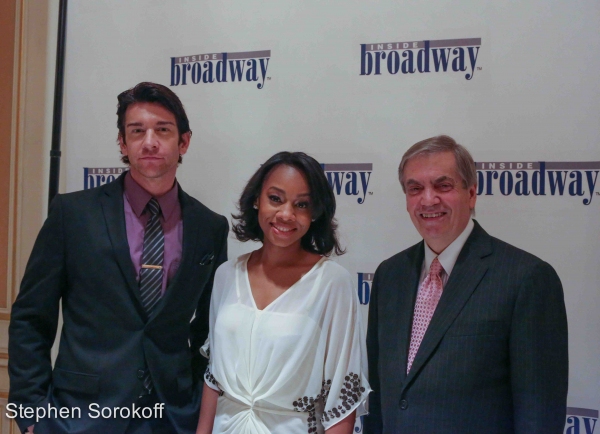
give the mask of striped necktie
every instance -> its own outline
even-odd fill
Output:
[[[158,202],[155,198],[151,198],[146,207],[146,211],[150,213],[150,217],[146,225],[144,237],[142,259],[142,267],[140,271],[139,287],[143,306],[150,319],[154,308],[160,299],[162,291],[164,251],[164,235],[160,219],[160,206]],[[149,369],[146,367],[145,371],[143,374],[142,381],[144,388],[142,395],[149,395],[153,389],[153,384]]]
[[[143,244],[142,263],[140,274],[139,284],[142,302],[144,308],[149,317],[151,316],[153,309],[159,300],[162,292],[164,249],[164,235],[160,219],[160,205],[156,199],[152,198],[148,203],[146,209],[151,215],[146,225]]]

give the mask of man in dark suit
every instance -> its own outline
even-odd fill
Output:
[[[182,191],[175,179],[177,168],[190,143],[191,133],[187,116],[179,98],[167,87],[151,83],[141,83],[118,96],[118,138],[123,160],[131,169],[112,183],[90,190],[60,195],[53,200],[48,217],[37,239],[27,266],[19,294],[13,306],[9,334],[9,369],[11,384],[9,399],[20,428],[42,434],[79,433],[194,433],[198,420],[205,360],[198,352],[208,333],[208,312],[214,272],[227,256],[228,222]],[[51,365],[50,352],[56,334],[61,300],[63,323],[58,356],[53,370]]]
[[[376,271],[370,305],[367,341],[371,389],[365,433],[408,434],[465,433],[506,434],[562,434],[565,419],[568,378],[567,322],[561,283],[553,268],[538,258],[491,236],[471,217],[476,201],[476,174],[474,162],[467,150],[448,136],[438,136],[416,143],[403,156],[399,169],[399,178],[406,195],[407,210],[423,241],[384,261]]]

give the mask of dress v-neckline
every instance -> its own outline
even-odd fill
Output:
[[[253,252],[247,254],[247,256],[243,262],[243,271],[245,279],[246,289],[248,291],[249,297],[252,303],[252,306],[256,311],[261,312],[268,310],[275,304],[283,297],[284,297],[309,275],[311,275],[319,266],[329,258],[323,256],[304,274],[281,294],[278,296],[262,309],[259,309],[257,305],[252,292],[252,288],[249,279],[249,275],[247,265],[250,258]]]

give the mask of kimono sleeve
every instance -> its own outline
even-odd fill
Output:
[[[351,278],[348,272],[342,269],[343,272],[330,281],[331,296],[328,303],[327,321],[322,332],[327,334],[326,352],[323,379],[322,396],[324,403],[324,408],[321,423],[326,430],[356,411],[356,418],[367,413],[367,397],[371,391],[367,378],[368,371],[363,320],[359,308],[358,297],[354,290]]]
[[[211,355],[211,347],[213,346],[214,336],[214,327],[218,311],[220,307],[223,289],[223,275],[226,271],[228,263],[227,262],[220,266],[215,275],[212,294],[211,296],[209,316],[209,333],[204,345],[200,348],[200,352],[204,357],[208,358],[208,364],[204,376],[204,380],[208,387],[222,394],[222,392],[217,381],[213,375],[213,367],[214,359]]]

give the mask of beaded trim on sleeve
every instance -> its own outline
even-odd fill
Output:
[[[344,387],[341,391],[339,400],[342,402],[331,410],[325,411],[320,422],[325,422],[340,417],[352,408],[352,406],[359,402],[360,396],[365,392],[365,388],[361,386],[361,379],[358,374],[350,373],[345,377]],[[325,404],[328,399],[332,382],[331,380],[322,381],[322,386],[321,393],[314,397],[303,396],[293,402],[294,411],[308,413],[308,433],[317,433],[317,423],[315,413],[315,405],[318,400],[322,400]]]
[[[359,375],[351,372],[344,378],[344,386],[341,390],[339,398],[340,403],[338,406],[324,412],[321,421],[326,422],[336,418],[340,418],[347,412],[351,410],[354,405],[358,403],[360,398],[366,390],[361,384],[361,379]],[[322,392],[324,396],[325,401],[327,401],[327,396],[329,395],[330,381],[326,391],[326,394]]]
[[[220,389],[220,387],[218,383],[210,371],[209,367],[207,367],[204,375],[205,379],[209,382],[216,386],[219,390],[219,396],[221,396],[225,393]]]
[[[316,433],[317,431],[317,421],[315,413],[316,413],[315,405],[319,400],[323,400],[325,403],[331,384],[331,380],[322,381],[322,386],[321,393],[314,397],[303,396],[297,399],[293,402],[294,411],[299,412],[307,412],[308,414],[307,421],[309,434]]]

